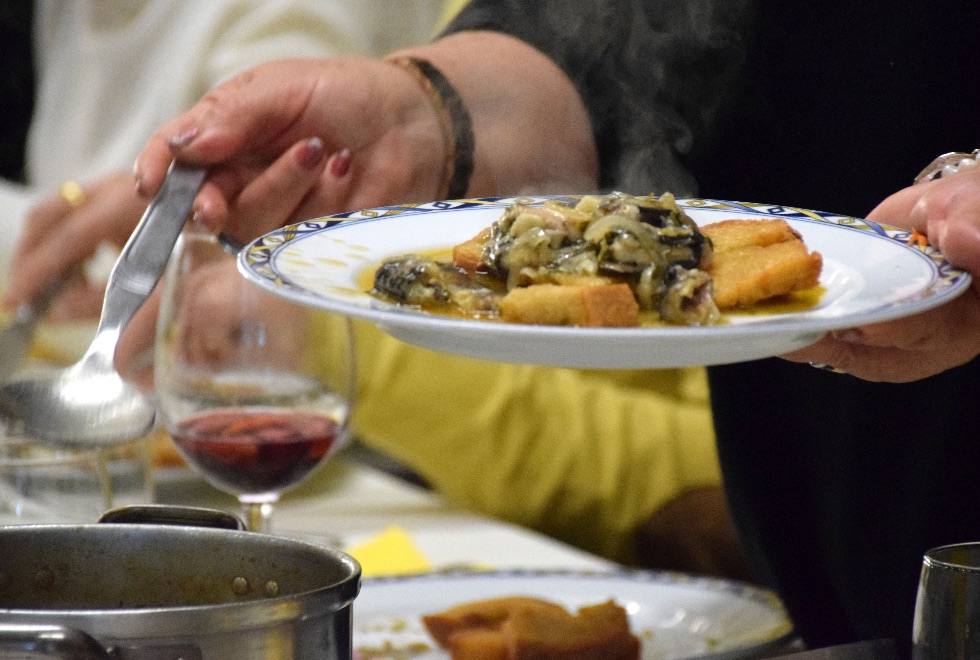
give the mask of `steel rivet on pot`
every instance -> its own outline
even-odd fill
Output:
[[[270,580],[270,581],[266,583],[264,591],[266,596],[271,597],[275,597],[279,595],[280,588],[278,583]]]
[[[239,595],[243,595],[247,593],[249,589],[249,584],[246,578],[242,577],[235,577],[232,582],[232,588],[233,592]]]

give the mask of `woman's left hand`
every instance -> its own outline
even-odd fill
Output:
[[[866,380],[896,382],[908,382],[933,375],[968,362],[980,353],[980,163],[933,181],[911,186],[888,197],[867,217],[871,220],[918,231],[955,266],[969,272],[974,278],[971,287],[955,300],[922,314],[886,322],[831,332],[814,345],[783,356],[792,361],[826,364]]]

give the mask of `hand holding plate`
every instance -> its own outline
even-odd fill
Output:
[[[928,312],[887,322],[835,331],[813,346],[784,356],[795,361],[824,363],[867,380],[901,382],[917,380],[966,363],[980,354],[980,167],[970,167],[935,180],[911,186],[888,197],[869,215],[870,219],[919,232],[955,266],[973,275],[972,285],[963,295]]]

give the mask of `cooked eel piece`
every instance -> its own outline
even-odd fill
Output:
[[[546,204],[540,207],[532,207],[516,204],[507,208],[501,218],[493,223],[483,249],[480,269],[506,281],[507,290],[533,283],[533,274],[540,270],[562,270],[584,275],[596,275],[596,268],[591,247],[582,240],[581,228],[588,220],[588,216],[577,214],[573,208],[565,205]],[[578,222],[577,215],[582,215],[582,222]]]
[[[426,307],[454,307],[463,312],[477,316],[486,315],[496,315],[501,294],[487,287],[474,278],[472,274],[458,267],[424,256],[409,254],[386,260],[376,271],[373,292],[398,303]]]
[[[654,263],[662,277],[671,266],[678,265],[691,269],[699,267],[710,254],[710,243],[704,240],[697,227],[677,205],[672,196],[666,195],[659,199],[614,193],[606,196],[585,196],[574,206],[551,201],[540,207],[513,205],[493,224],[485,242],[479,268],[506,279],[508,289],[540,282],[541,273],[558,271],[589,276],[606,274],[620,276],[637,275]]]
[[[717,322],[721,314],[715,302],[712,277],[706,272],[699,269],[688,269],[676,264],[668,272],[663,293],[659,299],[658,310],[662,319],[667,322],[682,325],[696,326],[711,325]]]
[[[668,268],[677,265],[690,269],[702,267],[710,260],[711,244],[705,240],[698,227],[677,204],[673,195],[667,193],[658,198],[652,196],[640,197],[618,193],[613,193],[604,197],[587,197],[579,204],[579,208],[588,208],[594,203],[599,217],[591,223],[585,234],[585,239],[606,244],[607,248],[612,248],[613,258],[607,260],[605,267],[615,272],[627,272],[630,264],[634,265],[633,272],[638,272],[655,259]],[[654,243],[648,245],[631,259],[629,243],[637,240],[642,235],[652,238]],[[616,246],[615,241],[626,239],[627,246]],[[614,231],[609,232],[610,224]]]

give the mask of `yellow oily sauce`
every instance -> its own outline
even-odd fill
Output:
[[[747,308],[725,312],[725,316],[749,316],[772,315],[804,312],[816,306],[827,289],[823,285],[766,300]]]

